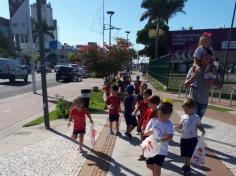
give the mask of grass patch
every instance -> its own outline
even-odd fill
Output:
[[[89,109],[90,113],[100,113],[104,111],[104,108],[103,95],[102,91],[97,91],[99,92],[92,92],[92,94],[91,96]],[[44,116],[42,116],[22,126],[24,127],[28,127],[38,125],[44,123]],[[58,114],[56,110],[49,112],[49,117],[50,121],[53,121],[61,118],[58,117]]]
[[[28,127],[38,125],[44,123],[44,116],[42,116],[38,118],[22,126],[24,127]],[[49,117],[50,121],[57,120],[58,118],[56,111],[55,110],[49,113]]]
[[[166,86],[162,85],[158,80],[153,77],[149,75],[148,74],[148,79],[152,85],[152,86],[158,90],[165,91],[166,90]]]
[[[220,107],[212,105],[208,105],[208,109],[214,110],[217,111],[224,112],[233,111],[233,110],[222,107]]]

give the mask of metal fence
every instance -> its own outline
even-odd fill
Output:
[[[171,66],[170,63],[171,55],[166,55],[156,59],[150,60],[148,68],[148,74],[152,76],[152,77],[156,79],[162,84],[167,87],[168,87],[169,80],[170,66]]]

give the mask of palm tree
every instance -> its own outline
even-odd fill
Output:
[[[44,35],[50,36],[53,40],[55,38],[53,32],[55,29],[55,27],[53,27],[49,26],[45,20],[43,20],[42,23],[42,27]],[[32,31],[33,37],[33,41],[36,42],[36,40],[39,36],[38,29],[37,31],[38,27],[38,23],[35,23],[35,30]]]
[[[141,7],[146,9],[146,10],[142,15],[140,19],[140,21],[142,21],[146,19],[148,19],[148,22],[153,22],[157,20],[162,21],[164,21],[168,26],[169,19],[176,15],[178,13],[185,13],[183,10],[184,5],[187,0],[143,0],[141,6]]]
[[[156,38],[155,54],[155,58],[158,58],[158,41],[159,35],[158,37],[159,31],[159,26],[160,22],[163,22],[167,24],[165,25],[168,25],[169,19],[176,15],[178,13],[186,13],[183,11],[184,3],[188,0],[143,0],[141,6],[141,7],[146,9],[146,10],[142,15],[140,19],[140,21],[142,21],[146,19],[148,19],[148,23],[155,23],[157,24],[156,31],[157,31]]]

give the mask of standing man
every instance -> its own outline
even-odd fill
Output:
[[[207,65],[208,67],[213,56],[213,54],[212,50],[208,48],[205,48],[199,51],[202,52],[198,54],[201,55],[200,66],[200,73],[195,73],[198,75],[194,78],[196,79],[192,79],[194,76],[193,66],[189,70],[184,84],[185,88],[190,88],[190,91],[189,96],[194,100],[196,104],[195,109],[195,113],[201,118],[203,117],[206,111],[208,104],[209,92],[211,85],[219,86],[218,80],[206,79],[204,79],[205,71],[207,67]],[[198,86],[197,87],[189,86],[194,82],[196,82]]]

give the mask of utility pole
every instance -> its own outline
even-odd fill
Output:
[[[40,52],[41,70],[42,89],[43,103],[44,116],[44,120],[45,128],[48,129],[50,128],[49,116],[48,107],[47,87],[46,75],[45,66],[45,60],[44,43],[44,35],[42,25],[41,5],[41,1],[43,0],[37,0],[37,14],[38,26],[39,38]]]
[[[28,28],[28,45],[29,43],[28,47],[30,50],[30,59],[31,65],[32,81],[32,88],[33,94],[34,94],[38,93],[36,91],[36,83],[35,68],[33,56],[33,45],[32,30],[31,20],[30,13],[30,9],[29,0],[26,0],[27,6],[28,11],[27,9]]]
[[[127,43],[129,43],[129,38],[128,37],[130,33],[130,31],[125,31],[125,32],[127,35]]]
[[[111,45],[111,30],[112,28],[111,23],[111,19],[112,17],[115,12],[113,11],[107,11],[107,14],[110,15],[110,19],[109,30],[109,48]]]
[[[105,5],[104,0],[103,1],[103,24],[102,28],[103,26],[102,32],[103,30],[103,40],[102,40],[103,42],[102,45],[104,49],[104,44],[105,40],[104,42],[105,28]]]
[[[231,25],[229,32],[228,39],[228,43],[225,56],[223,68],[223,74],[222,72],[221,82],[223,86],[224,83],[224,78],[226,66],[228,58],[229,48],[230,48],[231,38],[232,30],[234,22],[236,7],[236,0],[235,3],[234,7],[232,20]]]

